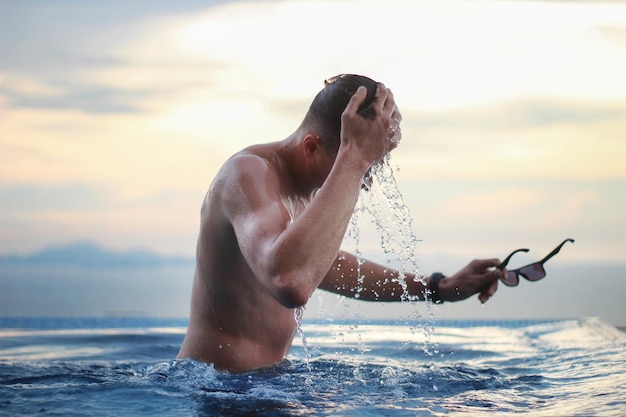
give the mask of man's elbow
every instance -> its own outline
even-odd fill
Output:
[[[308,301],[310,297],[308,292],[290,288],[282,288],[278,293],[276,297],[280,304],[287,308],[298,308],[304,306]]]
[[[295,280],[284,277],[276,280],[278,283],[275,288],[274,296],[280,304],[287,308],[297,308],[306,305],[314,289],[304,288],[305,286],[295,282]]]

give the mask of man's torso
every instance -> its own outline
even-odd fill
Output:
[[[224,199],[233,191],[224,177],[230,175],[228,161],[214,180],[202,205],[200,232],[197,245],[197,261],[192,293],[190,322],[187,335],[179,354],[180,359],[186,357],[215,364],[216,368],[234,371],[254,368],[280,362],[287,353],[296,330],[296,323],[293,309],[286,308],[276,301],[250,269],[239,248],[239,243],[229,218],[224,209]],[[305,207],[301,199],[290,193],[287,184],[279,184],[287,192],[282,193],[282,203],[293,218]],[[259,152],[252,151],[266,160],[270,169],[277,169],[267,156],[272,152],[270,144],[263,147],[255,147]],[[236,158],[251,151],[243,151]],[[281,178],[281,174],[274,177]]]

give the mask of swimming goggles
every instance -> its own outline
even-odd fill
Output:
[[[561,248],[565,243],[570,242],[574,243],[574,239],[570,239],[566,239],[558,246],[540,261],[512,270],[508,270],[507,273],[500,278],[503,283],[508,286],[513,287],[519,285],[519,277],[520,275],[528,281],[538,281],[546,276],[546,272],[544,268],[544,263],[559,252]],[[497,268],[501,270],[504,269],[514,254],[520,252],[527,252],[530,250],[525,248],[523,249],[518,249],[509,254],[501,264]]]

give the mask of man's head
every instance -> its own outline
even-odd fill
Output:
[[[325,80],[325,86],[315,97],[301,125],[307,129],[314,130],[320,138],[326,152],[331,155],[335,155],[339,149],[341,125],[341,116],[352,96],[360,86],[366,87],[367,91],[366,99],[357,112],[364,117],[375,118],[375,110],[372,105],[376,96],[377,82],[365,76],[349,74],[342,74]]]

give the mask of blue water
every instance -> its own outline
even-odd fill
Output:
[[[173,361],[185,332],[185,320],[139,319],[5,319],[0,319],[0,415],[192,416],[361,416],[518,415],[555,416],[626,415],[626,334],[597,319],[544,321],[471,322],[463,321],[437,321],[431,334],[401,322],[356,322],[303,323],[307,350],[298,336],[286,362],[273,368],[236,375],[216,371],[209,365],[187,360]]]

